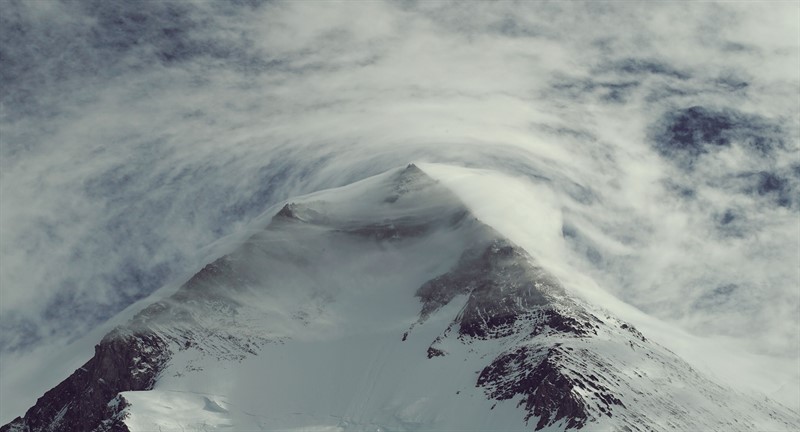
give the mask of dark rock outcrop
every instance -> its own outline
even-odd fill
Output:
[[[27,432],[52,431],[128,431],[123,421],[126,401],[118,393],[126,391],[150,390],[171,355],[165,342],[154,333],[126,334],[115,331],[106,336],[95,348],[95,354],[90,360],[57,386],[45,393],[25,415],[0,428],[0,432],[23,431]]]
[[[563,427],[580,429],[597,415],[611,416],[613,407],[624,405],[596,375],[582,375],[572,369],[569,359],[575,356],[572,347],[562,347],[562,341],[587,339],[598,335],[597,329],[603,322],[569,299],[560,283],[543,269],[521,248],[498,236],[465,252],[452,270],[423,284],[416,292],[422,303],[419,324],[459,295],[468,296],[464,307],[444,333],[435,339],[427,351],[428,358],[448,355],[441,347],[452,333],[462,343],[471,344],[477,341],[505,340],[506,349],[492,360],[480,373],[476,385],[484,389],[489,399],[508,400],[520,396],[519,406],[524,406],[526,423],[535,417],[537,430],[560,423]],[[622,327],[638,339],[645,340],[633,327],[623,323]],[[593,366],[603,370],[602,360],[589,354]]]

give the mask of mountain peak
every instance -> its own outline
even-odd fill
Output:
[[[476,219],[455,194],[413,164],[354,184],[293,199],[276,213],[269,224],[228,254],[207,265],[169,297],[153,303],[102,340],[90,361],[43,397],[24,416],[1,428],[2,432],[58,430],[119,431],[186,429],[197,425],[255,430],[326,428],[334,430],[408,429],[423,430],[565,430],[585,427],[620,430],[763,429],[763,425],[790,430],[800,425],[791,413],[772,408],[716,384],[627,324],[569,295],[556,278],[513,241]]]

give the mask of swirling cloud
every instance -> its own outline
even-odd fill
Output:
[[[76,339],[166,283],[180,280],[208,260],[206,245],[242,229],[265,209],[292,196],[342,185],[415,160],[485,169],[522,179],[548,194],[548,210],[560,215],[565,265],[630,305],[695,335],[732,338],[743,352],[765,353],[783,365],[796,365],[800,340],[798,193],[800,189],[798,78],[798,6],[775,2],[768,6],[713,4],[378,2],[43,2],[9,1],[0,16],[2,131],[0,154],[0,287],[0,341],[6,377],[35,350]],[[800,399],[791,389],[773,394],[792,405]],[[503,193],[502,183],[488,182],[498,195]]]

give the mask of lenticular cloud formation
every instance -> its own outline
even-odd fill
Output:
[[[154,301],[175,291],[207,264],[228,253],[264,220],[294,197],[349,184],[414,162],[453,192],[475,216],[521,248],[562,283],[567,292],[630,323],[701,372],[743,392],[756,391],[792,409],[800,411],[800,272],[799,62],[800,10],[796,4],[595,4],[416,2],[153,2],[8,1],[0,12],[0,307],[0,424],[10,421],[89,359],[99,338]]]

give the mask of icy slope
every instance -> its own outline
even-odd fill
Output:
[[[205,267],[171,297],[148,306],[128,324],[107,335],[97,347],[94,358],[38,401],[24,416],[1,430],[444,430],[792,430],[800,427],[796,414],[766,400],[738,394],[697,374],[690,366],[625,323],[568,295],[558,282],[523,249],[474,217],[456,196],[413,165],[342,188],[297,199],[277,212],[268,224],[233,251]]]

